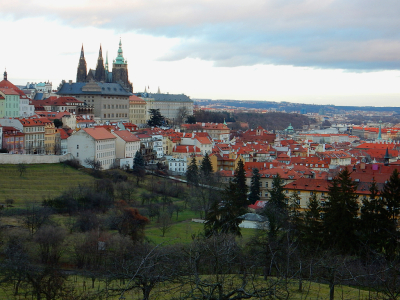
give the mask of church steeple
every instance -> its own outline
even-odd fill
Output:
[[[87,70],[86,63],[84,55],[84,51],[83,44],[82,45],[81,52],[79,62],[77,71],[77,75],[76,82],[86,82]]]
[[[386,152],[384,158],[384,165],[387,166],[389,165],[390,156],[389,155],[388,149],[387,147]]]
[[[97,65],[95,73],[95,81],[101,81],[105,82],[106,77],[105,76],[105,71],[103,58],[102,53],[102,48],[100,43],[99,55],[97,63]]]
[[[4,75],[4,80],[8,81],[7,80],[7,73],[6,68],[3,75]]]
[[[122,45],[121,38],[119,44],[118,54],[116,58],[113,62],[112,75],[112,82],[119,83],[120,83],[132,93],[133,89],[132,83],[129,82],[127,63],[127,59],[126,61],[123,56]]]

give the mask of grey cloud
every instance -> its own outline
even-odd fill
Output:
[[[178,60],[190,57],[213,61],[216,66],[235,66],[261,64],[279,64],[325,68],[341,68],[357,70],[396,69],[400,64],[400,33],[398,29],[400,25],[400,2],[396,0],[329,0],[325,1],[317,0],[258,0],[236,1],[221,0],[217,1],[185,0],[155,1],[138,0],[134,1],[115,0],[111,2],[107,0],[91,0],[80,7],[59,8],[52,6],[40,7],[28,0],[15,0],[4,3],[1,14],[11,16],[17,19],[29,16],[44,16],[61,21],[70,26],[78,27],[93,26],[112,29],[118,32],[134,31],[157,36],[178,37],[182,39],[181,43],[160,60]]]

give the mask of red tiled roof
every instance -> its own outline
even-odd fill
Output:
[[[116,139],[116,137],[103,127],[95,127],[93,128],[83,128],[83,130],[93,138],[96,140],[112,139]]]
[[[116,135],[122,139],[126,142],[139,142],[140,140],[137,136],[131,133],[130,131],[126,130],[117,130],[119,131],[114,131],[115,136]]]

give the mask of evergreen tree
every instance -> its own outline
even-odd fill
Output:
[[[260,199],[260,177],[259,170],[256,168],[254,168],[252,172],[251,184],[250,188],[249,201],[252,205],[253,204]]]
[[[351,180],[350,173],[346,168],[337,175],[333,180],[329,189],[328,201],[326,203],[324,211],[324,227],[325,235],[324,237],[328,247],[336,247],[340,252],[345,253],[351,252],[357,250],[358,243],[357,243],[358,215],[359,206],[357,200],[358,197],[355,193],[357,184]]]
[[[150,118],[147,123],[150,126],[158,126],[156,127],[162,126],[165,122],[165,120],[164,116],[162,116],[159,109],[151,109],[149,110]]]
[[[388,258],[393,258],[396,253],[398,247],[398,243],[400,236],[397,230],[398,226],[398,219],[400,215],[400,177],[399,173],[396,168],[391,175],[389,179],[385,184],[381,194],[384,202],[385,203],[389,221],[387,228],[386,227],[389,237],[385,246],[385,251]]]
[[[386,183],[384,187],[382,192],[382,196],[385,200],[389,216],[393,223],[397,225],[397,221],[400,214],[400,177],[399,173],[397,169],[395,169]]]
[[[240,160],[236,169],[234,177],[229,183],[228,187],[225,190],[222,197],[222,204],[215,201],[206,216],[205,227],[205,233],[207,237],[213,234],[224,233],[229,233],[241,236],[239,225],[242,221],[239,217],[247,212],[247,204],[248,206],[247,193],[248,189],[246,183],[244,164],[242,160]]]
[[[278,173],[277,173],[274,178],[272,184],[272,188],[270,191],[270,198],[269,202],[279,209],[285,209],[287,208],[286,201],[286,197],[284,193],[283,186],[283,181]]]
[[[267,217],[268,221],[269,229],[268,236],[270,240],[276,239],[279,231],[288,225],[288,212],[286,202],[286,198],[283,192],[283,182],[279,174],[275,174],[272,184],[272,188],[270,191],[270,199],[265,206],[261,214]]]
[[[191,162],[187,168],[186,175],[187,180],[188,184],[190,184],[194,186],[197,186],[198,184],[198,180],[199,172],[195,156],[193,155]]]
[[[201,173],[202,171],[202,175],[206,177],[211,175],[213,172],[213,170],[211,162],[209,157],[207,153],[206,153],[203,159],[200,168]]]
[[[305,246],[311,249],[314,249],[321,245],[323,238],[323,224],[322,220],[321,215],[322,208],[320,202],[317,198],[315,192],[309,199],[309,201],[305,210],[304,217],[304,221],[302,229],[302,234],[303,232],[302,238],[304,242]]]
[[[234,193],[232,194],[234,195],[236,204],[241,206],[246,207],[249,205],[248,198],[248,187],[246,183],[246,174],[243,161],[240,159],[237,166],[233,180]]]
[[[374,178],[369,189],[370,193],[369,198],[363,199],[362,203],[361,212],[360,227],[361,239],[363,243],[367,245],[374,250],[382,252],[384,249],[387,242],[390,237],[389,233],[390,223],[390,219],[388,211],[384,200],[378,198],[378,193],[379,191],[375,180]]]
[[[136,177],[137,181],[137,185],[139,185],[140,180],[145,176],[145,161],[140,151],[137,151],[134,158],[133,163],[133,167],[132,169],[133,173]]]

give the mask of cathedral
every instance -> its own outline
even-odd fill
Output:
[[[133,92],[132,83],[129,82],[128,74],[127,61],[123,58],[122,44],[120,39],[119,45],[118,54],[116,58],[113,62],[112,68],[112,72],[109,72],[108,55],[106,56],[106,60],[105,65],[103,58],[101,44],[100,46],[96,69],[87,71],[86,61],[85,61],[83,45],[82,46],[79,62],[77,71],[77,75],[76,82],[87,82],[92,81],[107,83],[118,83],[122,85],[128,92]]]

